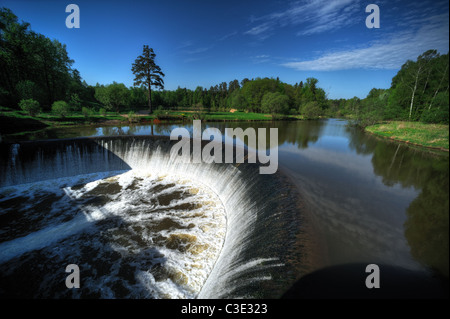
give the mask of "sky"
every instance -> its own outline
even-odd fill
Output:
[[[359,97],[364,98],[372,88],[389,88],[393,77],[408,59],[414,60],[426,50],[435,49],[443,55],[449,52],[449,6],[447,0],[423,0],[419,1],[391,0],[302,0],[298,1],[230,0],[225,1],[207,0],[129,0],[125,1],[49,0],[0,0],[0,6],[9,8],[23,21],[30,23],[31,29],[66,45],[69,57],[75,61],[72,67],[79,70],[83,79],[90,85],[118,82],[133,86],[132,64],[142,52],[143,45],[149,45],[156,52],[156,62],[165,74],[165,89],[174,90],[178,87],[193,89],[200,85],[205,88],[236,79],[267,77],[279,78],[283,82],[294,84],[313,76],[319,80],[318,86],[324,89],[330,99]],[[66,28],[66,6],[72,3],[78,5],[80,12],[80,28]],[[376,4],[379,8],[380,28],[370,28],[366,27],[366,19],[372,12],[365,12],[368,4]]]

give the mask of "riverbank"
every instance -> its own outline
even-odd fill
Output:
[[[86,116],[78,112],[62,117],[49,113],[41,113],[35,116],[30,116],[21,111],[2,108],[0,111],[0,134],[6,135],[52,128],[92,125],[115,125],[138,124],[153,123],[157,124],[162,123],[177,123],[190,122],[196,119],[213,122],[214,121],[261,121],[284,120],[298,120],[303,118],[298,115],[277,115],[237,111],[233,112],[211,112],[193,111],[189,110],[185,111],[171,111],[173,110],[155,111],[152,115],[145,111],[127,112],[122,113],[108,112],[102,115],[98,114],[91,114]]]
[[[417,122],[393,121],[373,125],[366,127],[365,131],[374,135],[418,146],[446,151],[449,151],[449,125],[433,124],[428,124]]]

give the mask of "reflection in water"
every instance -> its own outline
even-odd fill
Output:
[[[425,185],[418,197],[411,203],[407,210],[408,219],[405,224],[405,235],[411,247],[411,255],[422,263],[448,277],[449,275],[449,193],[448,170],[448,162],[442,168],[441,174],[436,170],[431,179],[426,181]]]
[[[381,142],[376,138],[349,127],[348,132],[352,135],[351,144],[359,153],[373,154],[372,161],[374,173],[382,178],[383,183],[387,186],[393,186],[398,182],[404,187],[413,187],[421,192],[412,202],[406,210],[407,219],[404,224],[405,236],[411,249],[411,253],[414,258],[428,267],[448,277],[449,273],[449,162],[448,155],[439,155],[414,149],[404,144],[385,141]]]
[[[322,121],[220,122],[202,123],[202,131],[209,127],[216,127],[224,134],[226,128],[265,128],[268,135],[271,127],[278,127],[279,161],[292,180],[301,190],[312,212],[322,226],[329,250],[330,262],[334,264],[359,261],[381,261],[411,268],[424,267],[433,269],[448,276],[449,260],[449,216],[449,160],[448,153],[432,153],[412,148],[406,145],[376,138],[340,120],[327,120]],[[116,127],[83,127],[41,131],[36,136],[24,136],[25,139],[65,138],[80,136],[121,135],[169,135],[172,130],[180,125],[161,124],[157,125],[140,125]],[[192,133],[192,123],[185,126]],[[247,141],[235,141],[242,144]]]

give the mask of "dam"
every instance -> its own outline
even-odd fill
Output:
[[[270,175],[259,174],[259,165],[250,163],[235,164],[197,163],[183,163],[179,158],[169,155],[174,142],[167,137],[131,136],[115,136],[8,143],[1,143],[0,173],[0,220],[3,226],[0,235],[0,295],[30,298],[278,298],[302,275],[312,271],[319,249],[297,191],[281,173]],[[76,264],[80,267],[81,289],[67,289],[64,283],[67,276],[65,269],[68,264]]]

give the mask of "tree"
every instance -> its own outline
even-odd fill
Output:
[[[162,72],[160,67],[155,63],[155,59],[156,55],[154,52],[154,50],[147,45],[144,45],[143,50],[143,54],[139,56],[135,61],[132,66],[132,71],[135,76],[134,82],[134,86],[145,85],[148,91],[148,105],[150,113],[152,113],[151,92],[151,87],[154,86],[161,89],[164,89],[164,82],[162,78],[166,75]]]
[[[285,95],[278,92],[267,92],[263,97],[261,103],[261,108],[263,112],[265,112],[273,114],[287,114],[289,111],[289,97]]]
[[[100,102],[105,105],[106,109],[114,109],[119,113],[119,106],[126,105],[129,100],[129,92],[127,87],[123,83],[119,83],[113,82],[112,84],[105,86],[97,86],[95,89],[95,98]]]
[[[56,113],[58,115],[62,118],[64,118],[70,111],[70,106],[64,101],[55,101],[52,105],[52,112]]]
[[[322,113],[322,108],[320,107],[318,102],[314,101],[311,101],[302,106],[301,111],[301,113],[305,119],[318,119]]]
[[[34,116],[40,112],[40,106],[38,101],[31,99],[24,99],[26,100],[21,100],[19,103],[19,107],[30,116]]]
[[[420,111],[420,106],[424,105],[425,107],[430,84],[430,80],[434,77],[433,67],[433,61],[437,59],[439,55],[436,50],[428,50],[419,56],[416,61],[409,60],[404,64],[402,65],[401,69],[393,79],[391,87],[395,89],[395,101],[401,103],[404,108],[408,107],[408,120],[414,120],[418,119],[425,108]],[[405,105],[407,100],[407,106]]]
[[[30,30],[28,23],[19,23],[19,19],[8,8],[0,8],[0,88],[0,92],[6,91],[8,93],[0,95],[0,104],[15,107],[19,100],[32,98],[38,100],[42,106],[50,106],[54,100],[66,99],[71,79],[71,67],[74,61],[69,58],[65,45],[55,40],[51,40],[43,35]]]
[[[76,93],[72,93],[70,97],[69,104],[72,109],[72,110],[76,111],[80,110],[80,109],[82,105],[81,101],[78,94]]]
[[[145,104],[147,104],[146,88],[141,86],[142,87],[130,87],[129,92],[130,90],[130,99],[129,103],[131,106],[140,107],[145,106]]]

